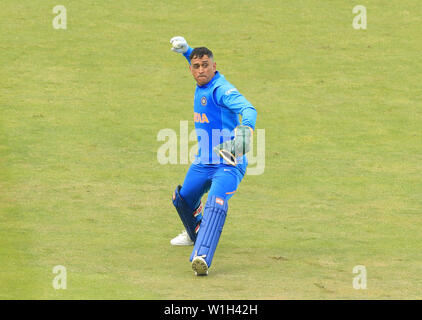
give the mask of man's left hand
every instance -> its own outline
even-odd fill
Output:
[[[221,144],[213,148],[214,152],[225,160],[230,164],[234,166],[236,165],[236,158],[242,156],[250,151],[250,142],[253,131],[250,127],[241,125],[235,128],[235,139],[226,141]]]

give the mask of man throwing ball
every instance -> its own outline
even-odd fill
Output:
[[[173,203],[179,215],[186,230],[182,234],[171,240],[171,245],[194,245],[190,259],[195,275],[207,275],[224,225],[228,209],[228,201],[235,193],[246,171],[247,165],[246,154],[249,150],[257,115],[255,108],[216,69],[213,54],[207,47],[191,48],[183,37],[178,36],[171,39],[172,51],[182,54],[188,60],[190,70],[197,84],[194,99],[194,115],[195,129],[198,139],[198,152],[186,175],[182,186],[178,185],[173,195]],[[208,196],[204,208],[201,203],[201,198],[208,191]]]

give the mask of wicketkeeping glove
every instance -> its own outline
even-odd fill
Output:
[[[178,53],[186,53],[188,49],[188,44],[184,37],[178,36],[171,38],[170,42],[172,46],[171,50]]]
[[[213,149],[215,153],[221,157],[231,165],[236,166],[237,162],[236,161],[236,157],[242,156],[250,151],[250,143],[252,134],[252,130],[250,127],[241,125],[235,128],[235,139],[226,141],[218,145]]]

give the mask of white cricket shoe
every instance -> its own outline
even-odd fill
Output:
[[[171,245],[178,246],[190,246],[194,244],[194,243],[190,238],[185,229],[183,232],[174,238],[170,241]]]
[[[199,256],[196,256],[192,261],[192,268],[194,271],[196,276],[204,276],[208,275],[208,266],[206,262],[203,257]]]

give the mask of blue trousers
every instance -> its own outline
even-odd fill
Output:
[[[199,206],[202,196],[208,191],[208,197],[215,196],[222,198],[226,201],[232,197],[236,191],[239,184],[244,177],[245,171],[243,167],[224,164],[192,164],[189,169],[185,177],[180,193],[180,194],[193,212]]]
[[[180,195],[184,200],[192,213],[199,206],[202,196],[208,191],[208,197],[202,214],[196,216],[196,223],[200,224],[199,230],[192,253],[190,257],[191,262],[197,255],[205,258],[206,264],[210,267],[223,227],[228,209],[228,200],[235,194],[236,190],[244,175],[246,166],[239,165],[235,167],[227,164],[192,164],[187,173],[181,189],[180,190]]]

